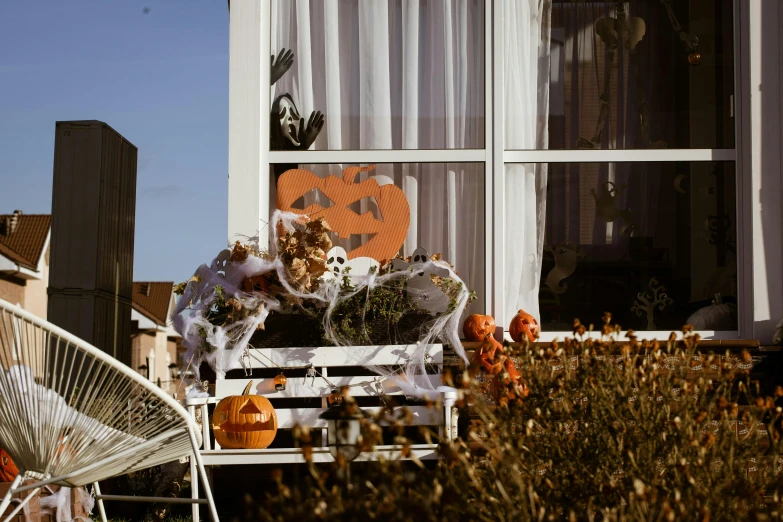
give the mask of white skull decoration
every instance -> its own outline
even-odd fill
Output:
[[[327,254],[327,265],[328,271],[322,275],[325,280],[332,280],[341,281],[343,275],[356,276],[365,276],[369,274],[373,267],[378,270],[379,264],[375,259],[367,257],[359,257],[349,260],[346,252],[342,247],[336,246],[331,249]]]

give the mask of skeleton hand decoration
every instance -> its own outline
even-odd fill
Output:
[[[294,62],[294,55],[292,51],[284,48],[279,53],[276,63],[274,55],[271,55],[271,73],[270,77],[271,81],[271,85],[273,85],[290,69]]]
[[[307,125],[301,125],[299,131],[299,140],[301,150],[308,150],[322,129],[324,124],[324,115],[319,111],[315,112],[312,112],[308,120]]]

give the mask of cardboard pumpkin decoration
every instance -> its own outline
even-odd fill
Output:
[[[288,170],[279,178],[277,188],[277,208],[283,211],[306,215],[311,219],[324,218],[332,230],[342,239],[348,239],[352,235],[364,234],[374,236],[364,244],[348,252],[348,260],[360,257],[370,257],[382,263],[395,257],[403,244],[407,233],[410,219],[410,209],[404,193],[399,187],[391,184],[380,186],[376,180],[371,178],[355,184],[354,179],[358,173],[373,170],[374,166],[365,167],[348,167],[344,169],[342,178],[332,175],[322,178],[309,171],[302,169]],[[299,199],[315,188],[331,201],[331,206],[325,207],[318,204],[311,204],[301,210],[291,207]],[[381,215],[378,219],[369,211],[359,215],[349,206],[367,198],[374,198]]]
[[[463,327],[463,332],[467,340],[472,341],[482,341],[488,336],[493,335],[496,327],[496,325],[493,317],[487,315],[471,314],[465,321]]]
[[[12,482],[19,473],[19,470],[9,455],[4,449],[0,448],[0,482]]]
[[[213,414],[212,425],[216,441],[224,448],[237,449],[262,449],[268,447],[274,439],[278,428],[276,412],[268,399],[262,395],[249,395],[253,383],[251,380],[245,388],[242,395],[226,397],[219,402]]]
[[[520,309],[512,319],[509,329],[509,336],[516,342],[521,342],[525,339],[530,342],[534,342],[539,333],[539,327],[536,318]]]

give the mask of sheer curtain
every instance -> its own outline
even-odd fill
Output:
[[[551,23],[552,1],[547,0],[504,1],[503,24],[504,54],[504,148],[508,150],[548,149],[548,127]],[[505,164],[505,274],[506,286],[503,324],[507,324],[518,309],[522,309],[540,319],[538,296],[545,227],[547,176],[547,164]]]
[[[484,1],[478,0],[272,0],[272,50],[275,55],[283,48],[293,49],[296,62],[290,71],[273,87],[272,97],[289,92],[304,118],[317,109],[325,113],[325,126],[312,148],[316,150],[482,148],[484,144]],[[399,152],[400,164],[379,164],[375,171],[363,176],[375,176],[379,183],[393,183],[405,190],[411,210],[411,223],[402,253],[409,255],[420,245],[432,253],[441,252],[479,297],[473,309],[484,311],[488,306],[483,295],[485,275],[484,208],[484,166],[473,164],[405,164],[405,152]],[[304,166],[322,176],[341,173],[343,165],[315,166]],[[375,210],[364,205],[359,211]]]

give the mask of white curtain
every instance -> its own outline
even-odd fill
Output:
[[[551,0],[514,0],[503,2],[504,60],[504,147],[509,150],[548,149],[549,84],[550,64]],[[505,272],[506,290],[504,304],[504,325],[508,323],[517,310],[522,309],[540,319],[538,295],[541,275],[542,255],[545,227],[547,172],[547,164],[507,164],[505,168]]]
[[[296,64],[273,88],[273,98],[283,93],[290,93],[305,120],[314,109],[325,113],[325,126],[312,148],[318,150],[484,148],[484,4],[483,0],[273,0],[272,52],[276,54],[283,48],[294,49]],[[405,163],[405,152],[398,153],[400,163],[379,165],[371,175],[378,175],[381,183],[391,182],[405,190],[411,209],[411,223],[402,252],[408,256],[420,245],[432,253],[441,252],[479,296],[473,310],[486,311],[484,251],[492,246],[485,242],[484,175],[482,164],[419,164]],[[342,165],[317,166],[304,166],[322,176],[341,173]]]

